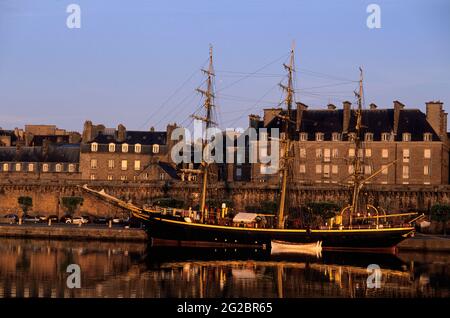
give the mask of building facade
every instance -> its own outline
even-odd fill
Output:
[[[351,102],[344,102],[341,110],[331,104],[324,110],[310,109],[300,102],[291,114],[293,125],[291,133],[293,158],[290,163],[293,172],[291,181],[308,184],[350,184],[353,171],[352,159],[356,156],[363,158],[364,163],[362,167],[364,174],[368,177],[377,172],[367,183],[393,185],[405,184],[422,185],[436,185],[449,184],[449,145],[447,131],[447,116],[441,102],[426,102],[426,114],[417,109],[408,109],[401,103],[395,100],[393,108],[381,109],[373,104],[362,112],[362,121],[363,131],[360,137],[363,143],[363,149],[356,155],[352,140],[355,136],[356,113],[351,108]],[[285,112],[281,109],[266,109],[262,120],[253,114],[249,125],[259,130],[263,128],[280,128],[279,115]],[[251,180],[255,182],[266,182],[275,183],[279,182],[279,173],[266,174],[266,166],[259,163],[252,165]]]
[[[129,131],[122,125],[119,125],[117,129],[111,128],[106,128],[102,125],[94,125],[89,120],[84,124],[83,139],[80,150],[80,169],[82,179],[93,180],[98,180],[143,181],[154,181],[158,180],[162,181],[177,178],[174,165],[170,164],[170,151],[172,144],[169,137],[176,125],[167,125],[167,131]]]

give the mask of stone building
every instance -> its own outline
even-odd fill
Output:
[[[176,128],[176,124],[168,125],[166,131],[155,131],[152,129],[149,131],[128,131],[123,125],[119,125],[117,129],[113,128],[107,128],[103,125],[93,125],[91,121],[86,121],[83,129],[80,159],[80,169],[82,179],[99,180],[142,181],[171,180],[179,178],[176,173],[175,166],[170,163],[170,150],[173,144],[169,137],[172,130]]]
[[[0,177],[3,181],[16,182],[24,182],[32,180],[53,180],[76,179],[80,179],[81,175],[79,169],[79,158],[80,154],[78,145],[55,145],[45,142],[42,146],[24,147],[26,146],[4,147],[0,147]]]
[[[307,105],[298,102],[291,115],[292,125],[290,133],[293,144],[294,159],[290,161],[293,172],[292,181],[307,184],[347,184],[351,182],[350,177],[353,173],[352,158],[359,154],[364,160],[363,170],[367,177],[376,172],[381,172],[367,183],[375,184],[398,185],[446,185],[449,180],[449,141],[447,131],[447,115],[441,102],[427,102],[425,114],[418,109],[408,109],[400,101],[395,101],[393,108],[381,109],[374,104],[362,112],[362,130],[363,150],[357,155],[351,140],[355,137],[356,111],[351,109],[351,102],[344,102],[341,110],[331,104],[325,109],[308,109]],[[262,128],[279,128],[281,121],[278,115],[285,113],[280,109],[265,109],[263,120],[253,114],[250,118],[250,126],[258,130]],[[280,174],[265,174],[266,165],[253,164],[250,180],[257,182],[265,182],[278,183]]]
[[[58,128],[54,125],[25,125],[25,129],[16,128],[13,130],[4,130],[0,129],[0,146],[42,146],[44,142],[48,142],[52,144],[79,144],[81,140],[81,135],[77,132],[68,131]]]

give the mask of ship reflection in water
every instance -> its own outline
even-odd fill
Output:
[[[0,297],[184,297],[365,297],[450,297],[450,254],[401,253],[397,255],[333,253],[323,252],[320,257],[304,255],[288,255],[272,256],[261,250],[236,251],[232,250],[159,248],[147,249],[144,244],[130,243],[76,242],[10,239],[0,239]],[[78,264],[81,269],[81,289],[67,289],[66,281],[69,274],[66,270],[69,264]],[[367,266],[371,264],[378,264],[381,269],[381,288],[367,288],[368,275]]]

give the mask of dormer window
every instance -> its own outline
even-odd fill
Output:
[[[97,152],[98,150],[98,143],[95,142],[91,144],[91,151],[93,152]]]
[[[308,134],[304,132],[300,133],[300,141],[308,141]]]
[[[109,153],[110,152],[115,152],[116,146],[114,143],[110,143],[108,146]]]
[[[123,153],[127,153],[128,151],[128,145],[129,144],[126,143],[122,144],[122,151]]]
[[[339,133],[336,132],[332,133],[332,141],[341,141],[341,134]]]
[[[157,153],[159,153],[159,149],[160,151],[159,146],[158,144],[154,144],[152,147],[152,152],[156,154]]]
[[[21,164],[20,163],[16,163],[15,166],[15,171],[21,171]]]
[[[381,136],[381,140],[384,141],[390,141],[390,133],[382,133]]]
[[[62,164],[58,163],[55,168],[56,168],[56,172],[62,172]]]
[[[324,139],[324,134],[322,133],[316,133],[316,141],[323,141]]]
[[[348,139],[349,141],[353,141],[356,140],[356,133],[349,133],[348,135]]]
[[[423,140],[428,142],[432,141],[432,134],[430,133],[424,133]]]
[[[366,133],[365,136],[365,141],[368,142],[372,142],[373,140],[373,133]]]
[[[45,164],[43,164],[42,168],[43,172],[48,172],[49,170],[49,166],[46,162]]]
[[[135,153],[141,153],[142,148],[141,144],[136,144],[134,148],[135,148]]]
[[[402,140],[405,142],[407,142],[411,141],[411,134],[409,133],[403,133],[402,136]]]

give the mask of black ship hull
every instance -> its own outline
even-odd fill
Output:
[[[266,229],[248,228],[192,223],[161,217],[150,217],[146,222],[146,228],[149,236],[157,242],[164,240],[172,241],[175,245],[198,246],[258,246],[265,245],[270,248],[271,241],[275,240],[296,243],[313,243],[318,241],[322,241],[322,248],[327,249],[359,249],[363,250],[372,249],[390,249],[414,233],[414,227],[404,227],[376,229],[311,230],[299,229]]]

